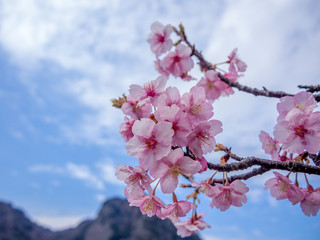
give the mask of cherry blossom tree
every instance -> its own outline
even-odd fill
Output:
[[[197,212],[199,194],[203,194],[211,200],[210,206],[225,211],[232,206],[240,207],[247,202],[246,194],[249,190],[244,181],[270,171],[274,173],[274,177],[266,181],[265,189],[270,190],[270,194],[278,200],[288,199],[292,205],[299,204],[305,216],[316,216],[320,208],[320,187],[315,188],[308,182],[308,174],[320,175],[320,112],[316,111],[320,97],[320,86],[298,86],[302,90],[296,95],[280,91],[270,91],[265,88],[259,89],[243,85],[238,81],[244,74],[248,65],[239,57],[237,47],[226,58],[225,62],[213,64],[206,60],[201,53],[188,39],[182,25],[178,28],[158,22],[154,22],[147,40],[156,58],[154,65],[160,76],[142,86],[135,84],[130,86],[128,95],[112,100],[114,106],[121,109],[125,116],[120,126],[120,133],[126,143],[127,154],[138,159],[138,166],[123,165],[118,166],[116,176],[126,184],[125,194],[131,206],[138,206],[142,213],[150,217],[155,215],[162,219],[169,218],[177,228],[177,233],[183,237],[189,236],[210,226],[204,220],[204,213]],[[263,130],[257,135],[266,154],[270,155],[270,160],[256,157],[241,157],[231,151],[231,147],[216,142],[215,136],[223,133],[223,123],[214,118],[213,105],[218,98],[231,95],[234,88],[252,95],[280,99],[276,107],[279,114],[272,136]],[[195,80],[195,84],[188,92],[181,94],[176,87],[166,86],[170,76],[185,81]],[[195,67],[195,60],[204,74],[199,81],[188,73]],[[212,152],[221,152],[222,156],[219,162],[208,162],[205,155]],[[190,192],[186,199],[177,199],[175,192],[179,186]],[[164,203],[156,193],[157,189],[164,194],[172,195],[172,203]],[[304,175],[307,187],[301,187],[297,179],[297,174]],[[209,178],[201,179],[201,172],[213,172]],[[219,66],[223,64],[227,65],[228,71],[222,71]],[[179,175],[185,178],[190,184],[181,183]],[[287,175],[280,174],[277,170],[287,170]],[[248,171],[240,174],[236,171],[248,169]],[[222,178],[215,177],[218,172],[222,173]],[[296,176],[294,182],[289,178]],[[183,221],[182,217],[191,216]],[[175,43],[172,34],[177,38]]]

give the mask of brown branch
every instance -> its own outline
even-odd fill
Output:
[[[255,96],[262,96],[276,98],[280,98],[286,96],[294,96],[294,94],[290,94],[282,91],[270,91],[265,88],[262,90],[256,88],[252,88],[248,86],[240,84],[239,82],[234,82],[229,79],[225,77],[224,78],[220,72],[218,75],[221,81],[225,82],[226,84],[239,90],[247,93],[252,94]],[[202,53],[198,51],[195,47],[195,45],[191,44],[188,40],[184,30],[184,28],[180,23],[179,28],[179,32],[178,30],[174,28],[174,30],[179,37],[180,37],[180,41],[179,42],[183,41],[184,42],[192,49],[192,54],[190,55],[193,55],[198,58],[200,62],[200,66],[206,69],[211,70],[216,70],[214,66],[203,57]],[[320,94],[316,94],[318,95],[314,95],[316,101],[320,103]]]
[[[218,164],[208,163],[208,168],[212,170],[227,172],[242,170],[249,168],[256,165],[259,166],[263,167],[266,171],[274,169],[291,171],[292,172],[298,172],[310,174],[320,175],[320,167],[308,165],[294,161],[283,162],[279,161],[275,161],[264,159],[253,157],[249,157],[244,160],[239,162],[235,162],[230,164],[220,165]]]
[[[272,170],[263,167],[259,167],[261,168],[255,168],[253,169],[249,172],[242,174],[236,175],[229,177],[228,178],[228,182],[230,183],[236,180],[246,180],[250,178],[255,176],[264,174],[266,172]],[[226,181],[223,179],[213,179],[212,181],[213,185],[214,183],[218,183],[222,184]]]
[[[312,93],[317,92],[319,92],[320,90],[320,85],[298,85],[298,88],[307,89],[307,91]]]
[[[230,148],[226,147],[225,146],[221,144],[217,144],[216,147],[217,150],[214,151],[222,151],[226,153],[226,155],[233,159],[237,161],[241,161],[245,159],[244,157],[240,157],[235,154],[234,155],[231,151],[231,146]]]
[[[245,85],[243,85],[238,82],[234,82],[225,77],[220,73],[218,73],[218,75],[221,81],[225,82],[228,85],[232,87],[234,87],[241,91],[252,94],[255,96],[263,96],[275,98],[280,98],[286,96],[295,96],[292,94],[286,93],[282,91],[270,91],[265,88],[262,90],[260,90],[256,88],[252,88]]]
[[[316,166],[320,167],[320,152],[317,154],[309,154],[309,156],[313,161]]]

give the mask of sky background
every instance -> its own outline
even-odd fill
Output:
[[[137,160],[126,155],[125,145],[118,132],[119,124],[123,119],[122,111],[112,108],[110,100],[128,91],[129,85],[134,83],[141,84],[155,79],[158,75],[153,66],[154,57],[146,40],[151,24],[156,20],[175,26],[182,22],[191,42],[213,63],[225,61],[229,53],[237,46],[240,56],[248,65],[247,72],[239,81],[248,86],[297,93],[299,84],[320,84],[320,1],[277,0],[259,1],[250,0],[226,1],[210,0],[158,1],[138,0],[128,1],[106,0],[0,0],[0,192],[0,200],[10,202],[16,207],[24,210],[33,221],[53,229],[62,229],[75,225],[84,219],[95,217],[103,201],[115,197],[123,197],[124,185],[114,177],[114,166],[122,164],[137,165]],[[236,239],[318,239],[320,232],[320,217],[305,217],[299,206],[291,206],[290,201],[276,201],[263,189],[264,183],[273,173],[269,173],[246,182],[250,189],[247,204],[241,208],[233,207],[225,212],[209,208],[209,199],[201,199],[200,211],[208,213],[204,218],[212,227],[200,233],[205,240]],[[234,95],[214,102],[214,118],[223,122],[223,132],[217,137],[217,141],[231,147],[238,155],[268,157],[263,152],[258,137],[259,131],[264,130],[272,134],[277,115],[276,108],[277,99],[256,97],[236,91]],[[191,85],[170,77],[168,85],[178,86],[181,91],[187,91]],[[316,187],[320,186],[319,178],[310,176],[310,182]],[[219,155],[209,154],[208,160],[216,162]],[[194,69],[192,75],[199,79],[202,75]],[[179,196],[186,196],[189,192],[179,191]],[[306,186],[301,174],[301,185]]]

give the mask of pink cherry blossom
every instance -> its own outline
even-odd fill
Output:
[[[235,48],[230,54],[228,57],[229,59],[229,70],[232,74],[237,76],[238,74],[238,72],[245,72],[247,67],[247,66],[243,61],[239,59],[237,52],[237,48]]]
[[[157,72],[166,77],[169,77],[170,75],[170,71],[167,70],[161,66],[161,60],[157,58],[154,62],[154,67]]]
[[[174,132],[174,134],[172,140],[172,145],[175,146],[186,146],[187,144],[186,140],[186,136],[189,132],[191,128],[191,126],[190,122],[185,120],[186,118],[186,113],[180,108],[176,105],[174,104],[170,106],[172,107],[167,106],[163,107],[159,107],[155,114],[157,121],[166,121],[172,123],[172,128]]]
[[[301,154],[305,150],[312,154],[316,154],[320,148],[320,112],[314,112],[308,115],[302,114],[297,114],[293,116],[287,120],[280,120],[274,128],[274,134],[275,138],[282,146],[283,150],[293,153]]]
[[[181,96],[179,91],[176,87],[172,87],[170,86],[159,96],[158,101],[158,106],[159,108],[167,106],[171,106],[174,104],[178,106],[180,106],[180,104]]]
[[[124,120],[124,122],[120,124],[120,128],[119,131],[121,135],[125,141],[126,142],[127,142],[133,137],[132,128],[133,125],[135,121],[134,119],[130,119],[127,117],[125,117]]]
[[[175,201],[177,202],[173,202],[173,204],[168,204],[164,207],[166,208],[162,208],[162,217],[160,218],[164,219],[167,218],[167,217],[171,219],[174,218],[185,217],[188,212],[192,209],[196,209],[197,207],[198,206],[194,204],[187,201]]]
[[[155,21],[151,26],[151,32],[148,37],[147,40],[149,43],[152,51],[155,53],[157,57],[166,52],[170,50],[173,45],[173,43],[171,39],[170,40],[170,36],[173,31],[171,25],[167,25],[165,26],[159,22]]]
[[[144,191],[146,188],[149,192],[151,189],[150,184],[152,181],[150,177],[147,173],[146,170],[139,166],[133,167],[125,165],[121,165],[116,167],[118,170],[115,174],[118,179],[124,181],[127,185],[125,189],[126,194],[127,198],[134,199],[138,197],[144,196]]]
[[[228,73],[223,74],[223,78],[224,77],[228,79],[233,82],[236,82],[239,77],[243,75],[235,75],[231,73],[228,72]],[[233,88],[226,84],[225,88],[223,89],[222,94],[224,96],[228,96],[234,93]]]
[[[213,101],[214,100],[218,99],[224,92],[227,88],[231,88],[228,85],[221,81],[219,77],[218,76],[218,72],[217,72],[213,70],[210,70],[205,72],[205,77],[201,78],[197,85],[200,86],[202,86],[205,90],[207,100],[208,99]]]
[[[188,82],[190,81],[197,80],[197,79],[193,77],[186,72],[187,73],[184,73],[181,75],[180,76],[181,79]]]
[[[188,174],[195,175],[202,167],[200,163],[188,157],[184,156],[184,153],[180,147],[176,149],[171,151],[167,156],[163,158],[159,164],[154,166],[150,171],[151,176],[155,178],[160,178],[161,189],[163,193],[172,193],[177,187],[179,182],[177,177],[181,174],[189,175]]]
[[[277,140],[273,139],[269,134],[264,131],[261,131],[259,135],[259,138],[262,144],[262,148],[264,149],[266,154],[270,154],[272,158],[272,160],[279,160],[279,157],[280,147]]]
[[[147,99],[140,101],[132,96],[133,95],[129,95],[127,98],[127,102],[123,103],[121,109],[124,114],[127,115],[136,120],[137,119],[146,118],[144,117],[149,117],[152,111],[152,105],[151,105],[149,100]]]
[[[247,199],[245,195],[249,190],[249,189],[244,183],[239,180],[234,180],[230,185],[228,184],[225,185],[217,184],[211,188],[207,194],[212,198],[212,201],[210,205],[211,207],[215,207],[223,211],[227,210],[231,205],[236,206],[241,208],[242,204],[247,202]]]
[[[194,64],[192,58],[190,57],[192,52],[191,48],[185,45],[180,43],[173,52],[169,52],[162,60],[160,64],[162,68],[171,73],[173,76],[178,77],[184,74],[193,68]]]
[[[214,136],[222,132],[222,127],[221,129],[222,124],[220,121],[216,120],[211,120],[209,121],[204,121],[195,126],[193,130],[187,135],[188,147],[197,158],[201,158],[204,154],[211,152],[215,148],[216,142]]]
[[[278,200],[280,200],[288,198],[291,202],[293,205],[299,202],[303,199],[303,192],[296,186],[292,184],[290,179],[277,172],[273,172],[276,178],[272,178],[266,181],[265,186],[266,190],[270,189],[270,194]]]
[[[306,216],[311,216],[309,215],[316,216],[320,208],[320,187],[318,187],[318,188],[314,190],[311,188],[307,189],[303,189],[305,196],[303,200],[301,201],[300,206],[301,207],[303,212]]]
[[[161,122],[157,124],[149,118],[143,118],[140,120],[136,120],[132,127],[132,131],[134,135],[127,143],[126,147],[128,155],[134,156],[139,159],[141,167],[145,168],[147,170],[158,160],[170,153],[171,147],[171,143],[174,132],[172,129],[172,124],[168,122]]]
[[[207,160],[203,157],[199,157],[201,158],[196,158],[196,160],[200,163],[202,167],[199,171],[198,173],[200,173],[204,172],[208,169],[208,165]]]
[[[290,96],[282,97],[277,105],[277,109],[279,113],[278,121],[283,120],[287,120],[293,116],[297,114],[305,114],[307,115],[313,112],[314,108],[315,110],[317,106],[317,104],[313,96],[313,94],[305,91],[301,91],[294,96],[292,97]]]
[[[146,214],[149,217],[156,215],[159,217],[161,217],[161,208],[164,208],[164,203],[157,197],[152,194],[148,196],[145,195],[143,196],[132,200],[128,199],[130,202],[129,206],[135,206],[139,207],[142,214]]]
[[[197,213],[193,215],[192,218],[188,219],[183,222],[179,221],[178,218],[175,222],[174,220],[173,223],[177,229],[177,234],[182,237],[185,237],[193,235],[196,232],[204,230],[206,227],[210,228],[210,225],[205,222],[201,220],[205,213]]]
[[[209,180],[205,180],[198,183],[196,182],[194,182],[192,184],[193,187],[198,188],[199,192],[201,192],[207,195],[207,197],[209,192],[210,194],[210,190],[213,186],[207,181]],[[213,179],[210,179],[210,183],[211,181]]]
[[[185,111],[186,111],[191,122],[194,124],[201,121],[210,119],[213,115],[213,109],[212,104],[209,103],[206,98],[205,89],[200,86],[196,86],[192,88],[191,89],[189,93],[184,93],[181,99],[181,103],[185,106]]]
[[[149,98],[151,103],[156,106],[158,96],[162,93],[164,89],[167,82],[167,78],[163,76],[159,76],[158,78],[154,80],[147,83],[142,87],[136,84],[131,85],[129,91],[130,95],[132,95],[135,99],[139,100],[143,100],[144,99]]]

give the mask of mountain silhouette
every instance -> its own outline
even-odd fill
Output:
[[[0,202],[0,240],[159,240],[176,240],[180,239],[191,240],[201,240],[196,234],[190,237],[184,238],[177,236],[176,229],[169,220],[162,220],[154,216],[150,218],[141,214],[140,210],[136,207],[130,207],[126,200],[118,199],[111,199],[104,203],[97,217],[93,220],[87,220],[80,223],[77,227],[55,232],[34,223],[28,219],[22,211],[14,208],[9,204]]]

